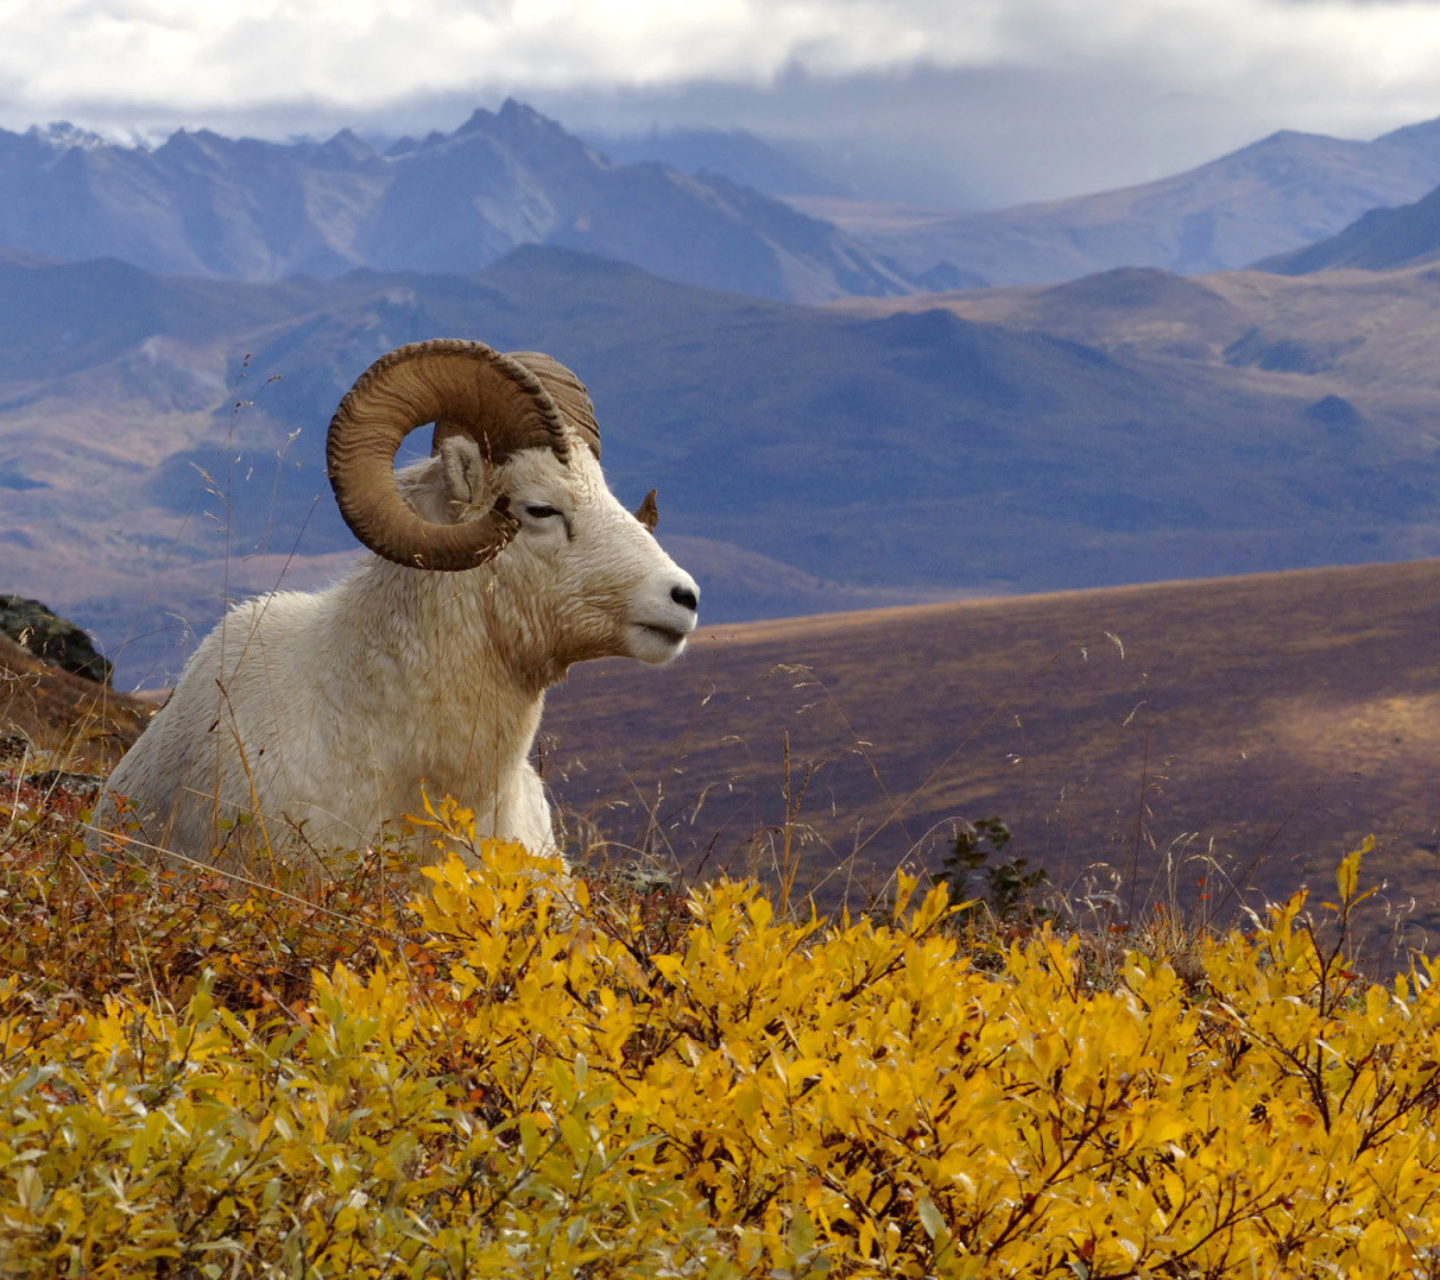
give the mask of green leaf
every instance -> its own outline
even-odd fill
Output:
[[[922,1225],[932,1242],[947,1231],[947,1225],[941,1211],[928,1194],[922,1193],[916,1198],[916,1209]]]

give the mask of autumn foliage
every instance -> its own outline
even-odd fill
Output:
[[[425,821],[485,861],[479,872],[452,856],[401,893],[387,869],[363,858],[321,893],[162,873],[85,852],[68,817],[11,796],[0,886],[0,1275],[45,1277],[922,1276],[1387,1276],[1440,1271],[1440,992],[1430,963],[1388,985],[1368,985],[1306,927],[1299,894],[1253,932],[1198,939],[1199,969],[1183,981],[1166,961],[1130,952],[1099,980],[1083,942],[1044,925],[1010,940],[1001,964],[974,964],[947,891],[905,879],[889,913],[828,922],[779,918],[757,884],[719,881],[672,905],[603,893],[516,846],[473,841],[468,814],[442,805]],[[1342,861],[1332,918],[1342,924],[1361,897],[1358,852]]]

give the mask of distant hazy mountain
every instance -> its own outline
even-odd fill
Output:
[[[1192,170],[1128,189],[990,212],[921,218],[912,213],[888,226],[863,205],[850,209],[819,198],[793,201],[796,206],[832,220],[915,275],[941,282],[952,272],[952,287],[1055,282],[1121,266],[1150,266],[1186,275],[1231,269],[1331,236],[1371,209],[1411,202],[1440,182],[1440,120],[1396,131],[1370,143],[1284,131]]]
[[[548,242],[610,256],[684,282],[778,299],[817,301],[852,294],[897,294],[915,287],[900,272],[838,230],[725,178],[695,176],[659,163],[615,164],[536,112],[511,100],[497,113],[478,111],[454,133],[402,140],[383,154],[347,131],[323,143],[274,143],[180,130],[157,149],[118,146],[67,127],[17,134],[0,131],[0,246],[73,261],[109,255],[153,272],[268,282],[299,274],[332,277],[357,267],[466,273],[481,270],[519,244]]]
[[[675,129],[636,135],[588,135],[586,140],[605,155],[620,163],[660,162],[694,174],[717,174],[771,196],[819,195],[824,196],[848,196],[854,194],[847,183],[826,173],[797,147],[762,138],[742,129]]]
[[[1255,268],[1293,276],[1337,268],[1357,268],[1382,272],[1440,261],[1440,187],[1416,202],[1398,207],[1371,210],[1334,236],[1292,252],[1261,259]]]
[[[605,432],[607,474],[627,502],[659,487],[663,536],[685,538],[706,590],[706,619],[762,616],[964,592],[1026,591],[1440,553],[1440,466],[1431,426],[1440,414],[1440,378],[1427,341],[1402,339],[1440,305],[1440,284],[1419,273],[1352,284],[1254,274],[1191,282],[1153,271],[1120,272],[1050,290],[955,296],[978,312],[962,316],[919,297],[804,308],[671,283],[629,266],[556,247],[527,246],[474,277],[369,272],[267,285],[161,278],[115,261],[70,265],[0,262],[0,588],[39,597],[99,632],[108,653],[120,649],[120,684],[160,680],[218,611],[222,596],[332,574],[354,547],[323,481],[323,432],[339,396],[373,357],[402,342],[438,335],[474,335],[505,349],[547,349],[579,371],[593,390]]]

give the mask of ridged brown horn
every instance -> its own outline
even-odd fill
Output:
[[[656,490],[652,488],[647,494],[640,506],[634,513],[636,519],[653,533],[658,521],[658,506],[656,500]]]
[[[519,530],[503,496],[482,519],[454,524],[435,524],[421,518],[402,499],[394,481],[394,457],[407,433],[430,421],[443,424],[443,431],[462,430],[474,438],[487,458],[498,460],[527,447],[549,447],[563,463],[570,453],[561,410],[535,374],[521,362],[474,341],[438,339],[400,347],[372,363],[342,400],[330,426],[327,444],[328,471],[341,513],[357,539],[380,555],[402,565],[458,572],[487,562],[500,552]]]
[[[586,444],[598,461],[600,454],[600,436],[594,406],[586,388],[573,371],[545,353],[524,351],[507,353],[511,359],[516,360],[535,375],[559,408],[567,424]],[[437,422],[432,442],[432,454],[438,454],[442,441],[451,434],[465,434],[463,425],[451,422]]]
[[[593,403],[586,388],[573,371],[547,354],[529,351],[508,353],[511,358],[518,361],[535,374],[561,410],[568,424],[584,441],[598,460],[600,456],[600,435]]]

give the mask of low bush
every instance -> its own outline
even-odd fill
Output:
[[[919,1276],[1387,1276],[1440,1270],[1440,997],[1429,961],[1387,985],[1368,985],[1345,964],[1342,942],[1359,890],[1359,852],[1341,862],[1329,944],[1308,927],[1299,894],[1252,931],[1198,939],[1201,978],[1182,982],[1167,962],[1129,952],[1102,985],[1049,920],[1013,940],[999,968],[972,965],[946,887],[903,879],[889,918],[781,919],[756,884],[719,881],[672,903],[596,890],[516,846],[474,840],[471,815],[441,804],[423,822],[485,863],[477,872],[452,853],[407,895],[363,858],[316,899],[251,883],[170,876],[84,851],[67,821],[12,801],[0,875],[0,1275],[48,1277]]]

